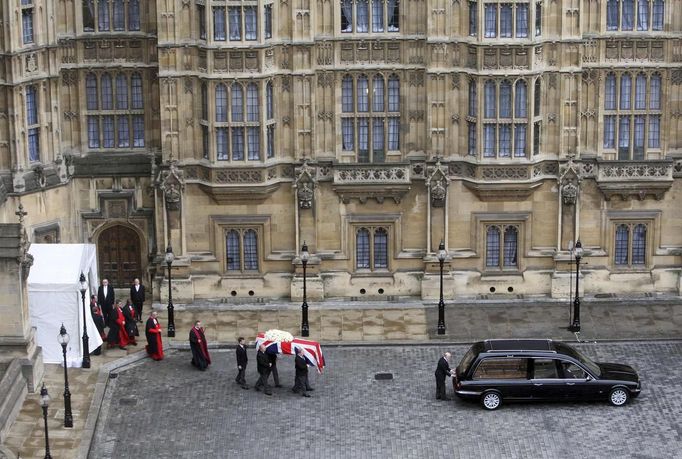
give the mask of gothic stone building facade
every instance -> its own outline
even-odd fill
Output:
[[[172,245],[175,295],[180,303],[220,298],[227,303],[245,298],[298,298],[301,294],[300,249],[305,241],[311,254],[308,285],[311,297],[434,298],[438,293],[438,245],[445,247],[445,291],[448,298],[488,294],[567,295],[574,240],[580,239],[587,260],[581,285],[587,293],[680,292],[682,233],[682,11],[681,0],[161,0],[7,0],[0,11],[0,219],[14,223],[19,202],[28,213],[24,219],[33,242],[92,242],[98,245],[99,270],[121,288],[138,275],[163,298],[164,250]]]

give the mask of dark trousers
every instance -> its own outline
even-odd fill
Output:
[[[439,399],[446,399],[445,377],[436,375],[436,398]]]
[[[255,389],[259,390],[261,387],[265,393],[269,393],[270,391],[270,387],[268,383],[268,380],[270,372],[268,371],[264,371],[266,372],[261,373],[259,378],[255,386]]]
[[[274,364],[271,368],[271,372],[273,377],[273,381],[275,386],[280,386],[280,384],[277,367]]]
[[[142,320],[142,317],[143,303],[135,303],[133,304],[136,314],[136,319],[138,320]]]
[[[238,370],[238,374],[236,378],[235,379],[236,382],[242,385],[246,385],[245,376],[245,367],[241,367],[243,368],[240,370]]]
[[[292,390],[297,393],[306,394],[306,390],[310,387],[309,386],[307,379],[307,375],[296,375],[295,378],[295,382],[294,386]]]

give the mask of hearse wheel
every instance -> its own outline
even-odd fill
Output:
[[[609,395],[609,402],[614,406],[623,406],[628,402],[629,398],[629,393],[626,389],[619,387],[612,389]]]
[[[502,398],[499,392],[493,391],[489,391],[484,393],[481,397],[481,403],[484,408],[488,410],[494,410],[500,407],[502,403]]]

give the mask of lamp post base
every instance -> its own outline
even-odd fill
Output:
[[[573,332],[580,332],[581,328],[580,324],[573,323],[568,327],[567,328],[568,331]]]

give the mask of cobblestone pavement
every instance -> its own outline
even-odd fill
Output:
[[[303,398],[289,391],[293,381],[293,359],[287,356],[279,359],[279,374],[285,385],[270,397],[254,390],[244,391],[233,382],[236,373],[233,350],[212,351],[214,363],[207,372],[199,372],[189,365],[190,353],[175,350],[162,362],[143,361],[119,372],[107,391],[90,455],[91,458],[267,458],[286,457],[309,458],[527,458],[663,458],[678,457],[682,442],[682,426],[677,419],[682,410],[682,341],[654,341],[586,344],[576,346],[598,361],[620,361],[634,365],[644,382],[641,396],[624,407],[616,408],[603,403],[555,404],[509,404],[494,412],[484,411],[479,405],[458,400],[447,402],[435,400],[434,368],[439,353],[448,348],[457,363],[469,346],[324,347],[328,367],[323,375],[311,374],[312,398]],[[250,348],[247,380],[251,385],[256,381],[255,351]],[[393,372],[393,381],[375,381],[376,372]]]

